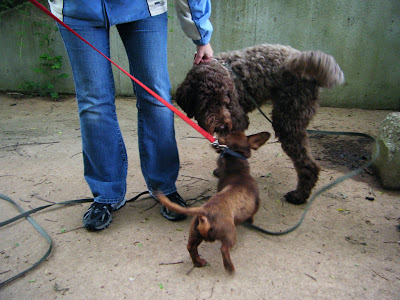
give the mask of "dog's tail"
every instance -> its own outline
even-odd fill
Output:
[[[290,55],[288,57],[285,61],[286,68],[302,77],[307,77],[315,79],[320,87],[324,87],[328,88],[333,87],[344,83],[344,75],[338,64],[336,62],[333,57],[327,54],[320,51],[308,51],[304,52],[297,52]]]
[[[183,207],[175,203],[170,201],[162,192],[157,192],[156,191],[155,196],[160,202],[163,205],[170,210],[175,212],[177,213],[189,215],[205,216],[206,212],[203,207]]]

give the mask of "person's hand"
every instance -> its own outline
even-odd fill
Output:
[[[210,62],[213,57],[213,51],[211,46],[209,43],[205,45],[198,45],[196,46],[197,50],[194,57],[194,64],[198,64],[202,62]]]

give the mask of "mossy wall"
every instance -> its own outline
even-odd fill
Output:
[[[212,0],[212,22],[215,30],[211,42],[215,52],[234,50],[261,43],[276,43],[289,45],[300,50],[320,50],[333,55],[345,73],[346,82],[343,86],[323,91],[321,105],[326,106],[400,110],[400,0],[359,1],[333,0],[292,1],[283,0]],[[38,19],[52,21],[37,9],[32,7],[24,15],[16,9],[0,14],[0,41],[2,54],[0,58],[0,90],[19,90],[18,85],[24,80],[33,80],[39,76],[32,70],[41,51],[31,22]],[[182,32],[171,0],[169,0],[169,69],[173,92],[182,80],[192,63],[195,46]],[[115,28],[111,28],[111,39],[112,59],[128,71],[129,67],[122,43]],[[133,95],[130,79],[116,69],[115,78],[118,95]],[[63,72],[71,73],[66,53],[59,35],[56,33],[54,46],[59,54],[65,57]],[[59,91],[74,93],[72,75],[57,87]]]

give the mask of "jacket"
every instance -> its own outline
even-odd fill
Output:
[[[84,26],[101,27],[105,27],[135,21],[157,15],[167,12],[167,0],[69,0],[48,0],[50,7],[53,14],[68,25]],[[211,13],[211,0],[175,0],[175,7],[179,21],[184,32],[196,45],[204,45],[210,42],[213,29],[211,22],[209,20]]]

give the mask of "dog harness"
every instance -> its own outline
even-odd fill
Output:
[[[245,87],[244,88],[244,92],[245,94],[251,101],[255,106],[260,113],[272,124],[273,123],[272,120],[270,120],[268,116],[266,116],[262,110],[260,108],[253,96],[249,93]],[[218,59],[212,59],[218,62],[230,72],[233,76],[235,78],[239,80],[241,80],[240,79],[239,75],[235,72],[230,64],[223,61],[222,62],[217,60]]]

